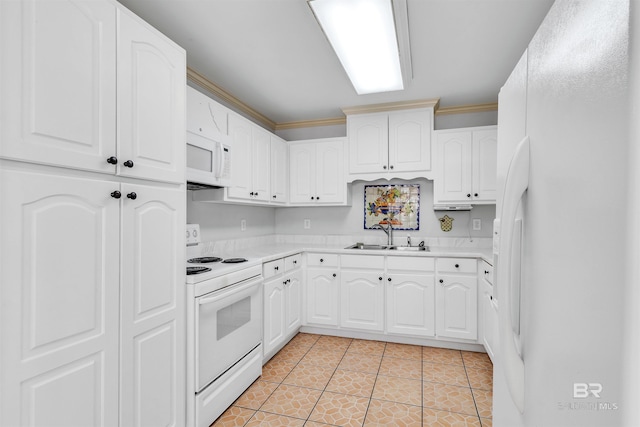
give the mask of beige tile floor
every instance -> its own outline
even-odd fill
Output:
[[[252,384],[211,427],[241,426],[298,426],[317,427],[340,426],[385,426],[486,427],[492,425],[492,365],[487,354],[436,348],[300,333],[263,367],[263,375]]]

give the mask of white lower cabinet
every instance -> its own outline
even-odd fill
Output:
[[[284,340],[285,334],[285,310],[284,281],[281,276],[277,278],[264,282],[264,320],[263,343],[263,349],[265,355],[275,348]]]
[[[341,306],[340,326],[347,328],[382,332],[384,328],[384,270],[375,271],[355,270],[342,270],[340,284]]]
[[[285,336],[290,334],[295,331],[301,326],[302,320],[302,312],[301,308],[302,298],[302,269],[297,269],[299,270],[287,273],[284,278],[286,283],[285,286]]]
[[[493,361],[497,347],[498,331],[498,308],[497,301],[494,297],[493,278],[493,267],[483,261],[479,263],[479,270],[482,274],[483,278],[479,280],[481,284],[481,304],[480,302],[482,321],[482,328],[481,341],[484,346],[487,353]]]
[[[302,280],[301,255],[297,254],[263,264],[263,275],[266,279],[264,285],[264,316],[263,347],[264,355],[269,357],[285,343],[287,339],[296,332],[301,325],[301,296]]]
[[[77,425],[132,426],[153,425],[178,426],[184,423],[185,356],[184,275],[184,190],[93,179],[64,174],[3,168],[0,172],[0,191],[3,195],[0,250],[2,264],[0,298],[3,302],[0,321],[2,375],[0,425]]]
[[[329,326],[338,327],[339,281],[338,256],[334,254],[307,253],[307,267],[305,284],[304,289],[305,311],[305,325]]]
[[[457,338],[472,340],[477,340],[477,280],[475,264],[475,260],[463,259],[444,258],[438,260],[438,271],[436,283],[436,304],[437,308],[436,327],[436,333],[438,337]],[[472,267],[473,274],[454,274],[458,271],[466,271],[467,266]]]
[[[387,283],[386,307],[387,311],[387,332],[392,333],[431,337],[435,336],[435,308],[434,273],[424,274],[389,273]]]

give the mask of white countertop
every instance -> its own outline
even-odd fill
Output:
[[[275,243],[270,244],[245,248],[239,251],[230,251],[217,255],[225,258],[230,257],[242,257],[254,259],[260,259],[265,262],[302,252],[317,252],[343,254],[378,255],[416,257],[449,257],[480,258],[493,265],[493,256],[491,248],[461,247],[430,247],[428,251],[410,251],[346,249],[343,245],[331,244],[303,243]]]

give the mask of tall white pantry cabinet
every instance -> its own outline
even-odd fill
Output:
[[[185,221],[184,147],[185,119],[185,51],[112,0],[74,1],[22,0],[0,2],[0,280],[0,426],[182,426],[185,421],[184,227]]]

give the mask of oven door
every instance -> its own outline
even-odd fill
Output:
[[[199,392],[243,357],[261,342],[262,314],[262,275],[202,296],[196,299],[195,327],[196,341],[196,388]]]

